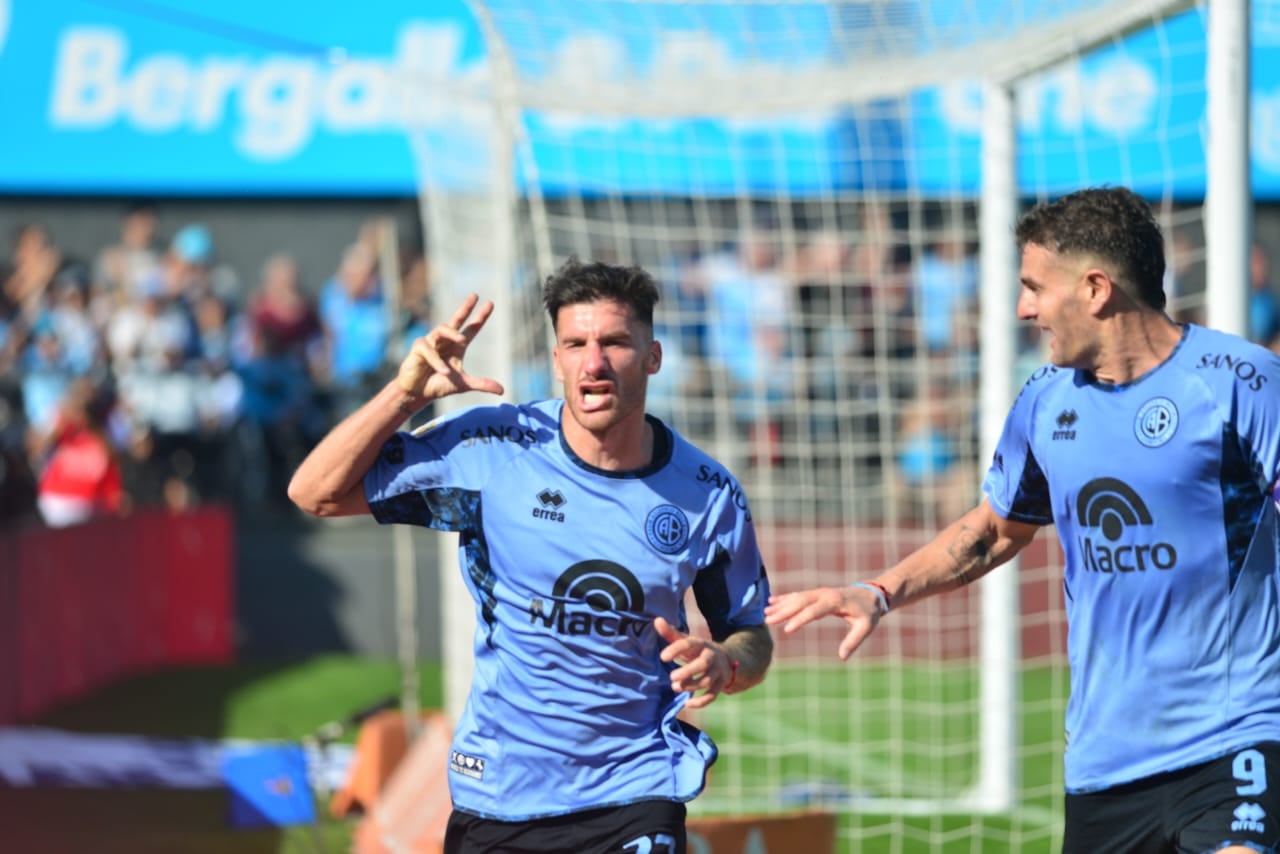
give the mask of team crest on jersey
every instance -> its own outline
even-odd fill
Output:
[[[690,527],[686,516],[677,506],[666,504],[654,508],[647,517],[645,527],[647,539],[654,548],[665,554],[674,554],[680,551],[689,543]]]
[[[1134,433],[1139,442],[1149,448],[1157,448],[1167,443],[1176,432],[1179,422],[1178,410],[1172,401],[1164,397],[1158,397],[1148,401],[1140,407],[1134,421]]]

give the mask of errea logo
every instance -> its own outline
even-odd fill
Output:
[[[1261,806],[1252,802],[1241,802],[1233,812],[1233,820],[1230,829],[1235,832],[1252,832],[1261,833],[1265,832],[1265,823],[1266,813]]]
[[[1074,440],[1076,437],[1075,425],[1079,417],[1075,410],[1071,409],[1067,409],[1059,413],[1055,421],[1056,427],[1052,435],[1052,439],[1056,441],[1063,440]]]
[[[536,496],[540,506],[532,508],[532,517],[561,523],[565,522],[565,514],[560,510],[568,502],[560,491],[544,487]]]
[[[1164,542],[1132,542],[1151,538],[1141,536],[1152,526],[1153,518],[1142,497],[1129,485],[1115,478],[1103,477],[1088,482],[1076,497],[1077,522],[1083,534],[1077,539],[1085,571],[1111,573],[1144,572],[1149,569],[1170,570],[1176,565],[1177,555],[1174,545]],[[1102,538],[1097,540],[1088,535],[1092,528],[1101,533]]]

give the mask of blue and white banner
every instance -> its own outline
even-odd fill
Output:
[[[412,195],[416,189],[413,157],[403,130],[413,106],[399,82],[411,72],[426,85],[464,74],[483,59],[479,39],[461,0],[370,0],[341,8],[297,0],[227,0],[216,5],[195,0],[0,0],[0,103],[4,103],[6,132],[0,135],[0,191],[23,192]]]
[[[57,0],[0,0],[0,103],[4,103],[4,129],[0,136],[0,192],[12,194],[409,195],[418,191],[418,171],[407,128],[427,138],[459,133],[461,119],[445,92],[490,85],[484,39],[464,0],[370,0],[343,8],[293,0]],[[526,115],[534,150],[533,163],[519,164],[518,175],[552,193],[570,188],[639,194],[784,192],[802,195],[869,186],[933,193],[975,192],[979,184],[980,101],[976,85],[962,81],[918,93],[901,104],[875,104],[852,113],[793,116],[784,122],[713,118],[667,121],[625,116],[586,125],[551,114]],[[1105,182],[1133,184],[1154,193],[1197,199],[1204,192],[1204,21],[1191,11],[1154,33],[1139,34],[1076,65],[1046,72],[1021,87],[1022,182],[1029,192]],[[625,53],[659,80],[685,63],[713,59],[730,75],[751,63],[780,64],[829,60],[841,47],[839,29],[822,38],[763,40],[747,49],[740,11],[711,3],[696,44],[681,29],[681,4],[652,4],[666,19],[648,22],[660,31],[642,51],[583,14],[571,26],[542,28],[546,62]],[[1253,173],[1256,197],[1280,200],[1280,23],[1255,15],[1252,89]],[[821,17],[821,6],[789,5],[788,14]],[[910,24],[914,2],[887,3]],[[438,180],[461,164],[444,163]],[[472,168],[488,168],[479,150]],[[749,24],[768,32],[768,20]]]
[[[1203,199],[1206,179],[1205,20],[1196,10],[1173,18],[1156,31],[1147,30],[1090,54],[1084,61],[1058,66],[1030,79],[1018,88],[1019,178],[1024,191],[1053,194],[1102,183],[1127,185],[1152,196]],[[917,94],[913,100],[915,145],[929,151],[946,147],[948,160],[919,158],[919,183],[925,187],[959,186],[962,191],[976,192],[980,183],[981,87],[975,82],[961,81]],[[1254,194],[1257,199],[1280,200],[1280,14],[1256,15],[1252,37],[1251,153]]]
[[[16,787],[161,788],[186,789],[210,789],[224,785],[227,762],[273,749],[294,748],[281,742],[261,742],[188,738],[157,738],[135,735],[84,733],[38,727],[0,727],[0,786]],[[321,748],[310,746],[301,748],[309,787],[323,791],[336,791],[348,782],[355,753],[353,745],[342,743]]]

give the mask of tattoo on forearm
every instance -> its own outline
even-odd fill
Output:
[[[735,633],[729,641],[724,644],[731,656],[740,662],[741,668],[739,672],[740,678],[744,677],[754,679],[760,677],[768,667],[772,659],[773,643],[771,634],[767,628],[757,627]]]
[[[952,561],[951,571],[955,579],[962,585],[967,585],[987,574],[995,566],[990,546],[978,532],[966,526],[962,526],[946,550]]]

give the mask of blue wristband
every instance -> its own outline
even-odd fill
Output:
[[[889,600],[885,592],[879,585],[863,582],[856,582],[849,586],[864,589],[871,591],[876,597],[879,603],[881,610],[881,616],[886,615],[890,610]]]

